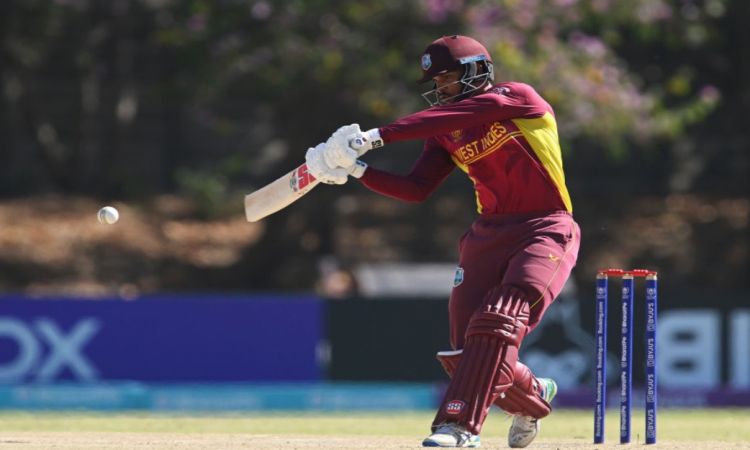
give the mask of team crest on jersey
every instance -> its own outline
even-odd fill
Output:
[[[464,277],[464,269],[460,266],[456,268],[456,271],[454,275],[453,286],[454,287],[456,287],[463,283]]]
[[[465,406],[465,402],[458,400],[455,400],[448,402],[445,408],[446,414],[452,415],[456,415],[461,413]]]
[[[450,132],[450,134],[454,142],[458,142],[462,137],[463,133],[463,130],[459,130],[454,130]]]
[[[424,53],[421,59],[421,65],[422,69],[426,71],[427,70],[431,67],[432,63],[430,54],[426,53],[425,55]]]

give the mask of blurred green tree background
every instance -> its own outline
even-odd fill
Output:
[[[495,0],[325,1],[309,0],[257,1],[85,0],[10,0],[0,4],[0,155],[0,195],[6,199],[79,197],[126,202],[161,216],[152,199],[167,194],[191,201],[182,217],[207,223],[241,215],[241,196],[299,165],[307,148],[323,140],[340,125],[356,122],[369,129],[426,106],[420,97],[418,60],[426,45],[440,35],[462,33],[483,41],[494,57],[497,79],[532,83],[555,108],[563,144],[567,178],[584,238],[577,276],[587,282],[598,265],[669,267],[672,282],[704,287],[740,288],[748,267],[748,165],[750,98],[748,3],[741,0]],[[403,205],[375,196],[359,186],[322,187],[303,201],[255,226],[236,257],[216,264],[198,264],[178,253],[149,266],[150,275],[131,280],[137,289],[309,289],[315,284],[321,257],[333,256],[343,268],[365,261],[453,261],[456,241],[474,215],[470,183],[456,174],[423,206]],[[403,143],[366,156],[370,164],[404,172],[420,152],[420,143]],[[6,289],[24,289],[33,276],[3,280]],[[155,256],[129,249],[130,258],[153,261]],[[19,263],[6,257],[3,267]],[[39,262],[25,267],[39,271]]]

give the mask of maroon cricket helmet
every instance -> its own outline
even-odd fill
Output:
[[[418,81],[420,84],[431,80],[436,75],[460,68],[464,65],[472,62],[485,61],[492,65],[492,60],[489,53],[483,45],[474,39],[466,36],[458,35],[444,36],[431,43],[425,50],[421,58],[422,77]]]

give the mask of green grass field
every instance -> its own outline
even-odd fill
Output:
[[[432,418],[429,412],[383,414],[339,413],[178,415],[169,414],[135,413],[130,414],[112,413],[2,412],[0,416],[0,448],[46,448],[53,443],[58,448],[225,448],[418,448]],[[727,410],[662,410],[658,417],[658,448],[721,448],[750,448],[750,409]],[[542,433],[532,448],[617,448],[619,418],[614,410],[607,417],[607,447],[591,445],[593,423],[592,414],[587,411],[559,410],[543,421]],[[504,448],[510,420],[497,411],[493,411],[482,433],[483,448]],[[633,442],[643,443],[643,415],[633,414]]]

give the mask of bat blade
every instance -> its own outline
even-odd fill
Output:
[[[246,217],[249,222],[256,222],[284,208],[297,200],[306,194],[319,184],[319,181],[308,172],[307,164],[303,164],[292,171],[269,184],[245,196],[244,202]]]

